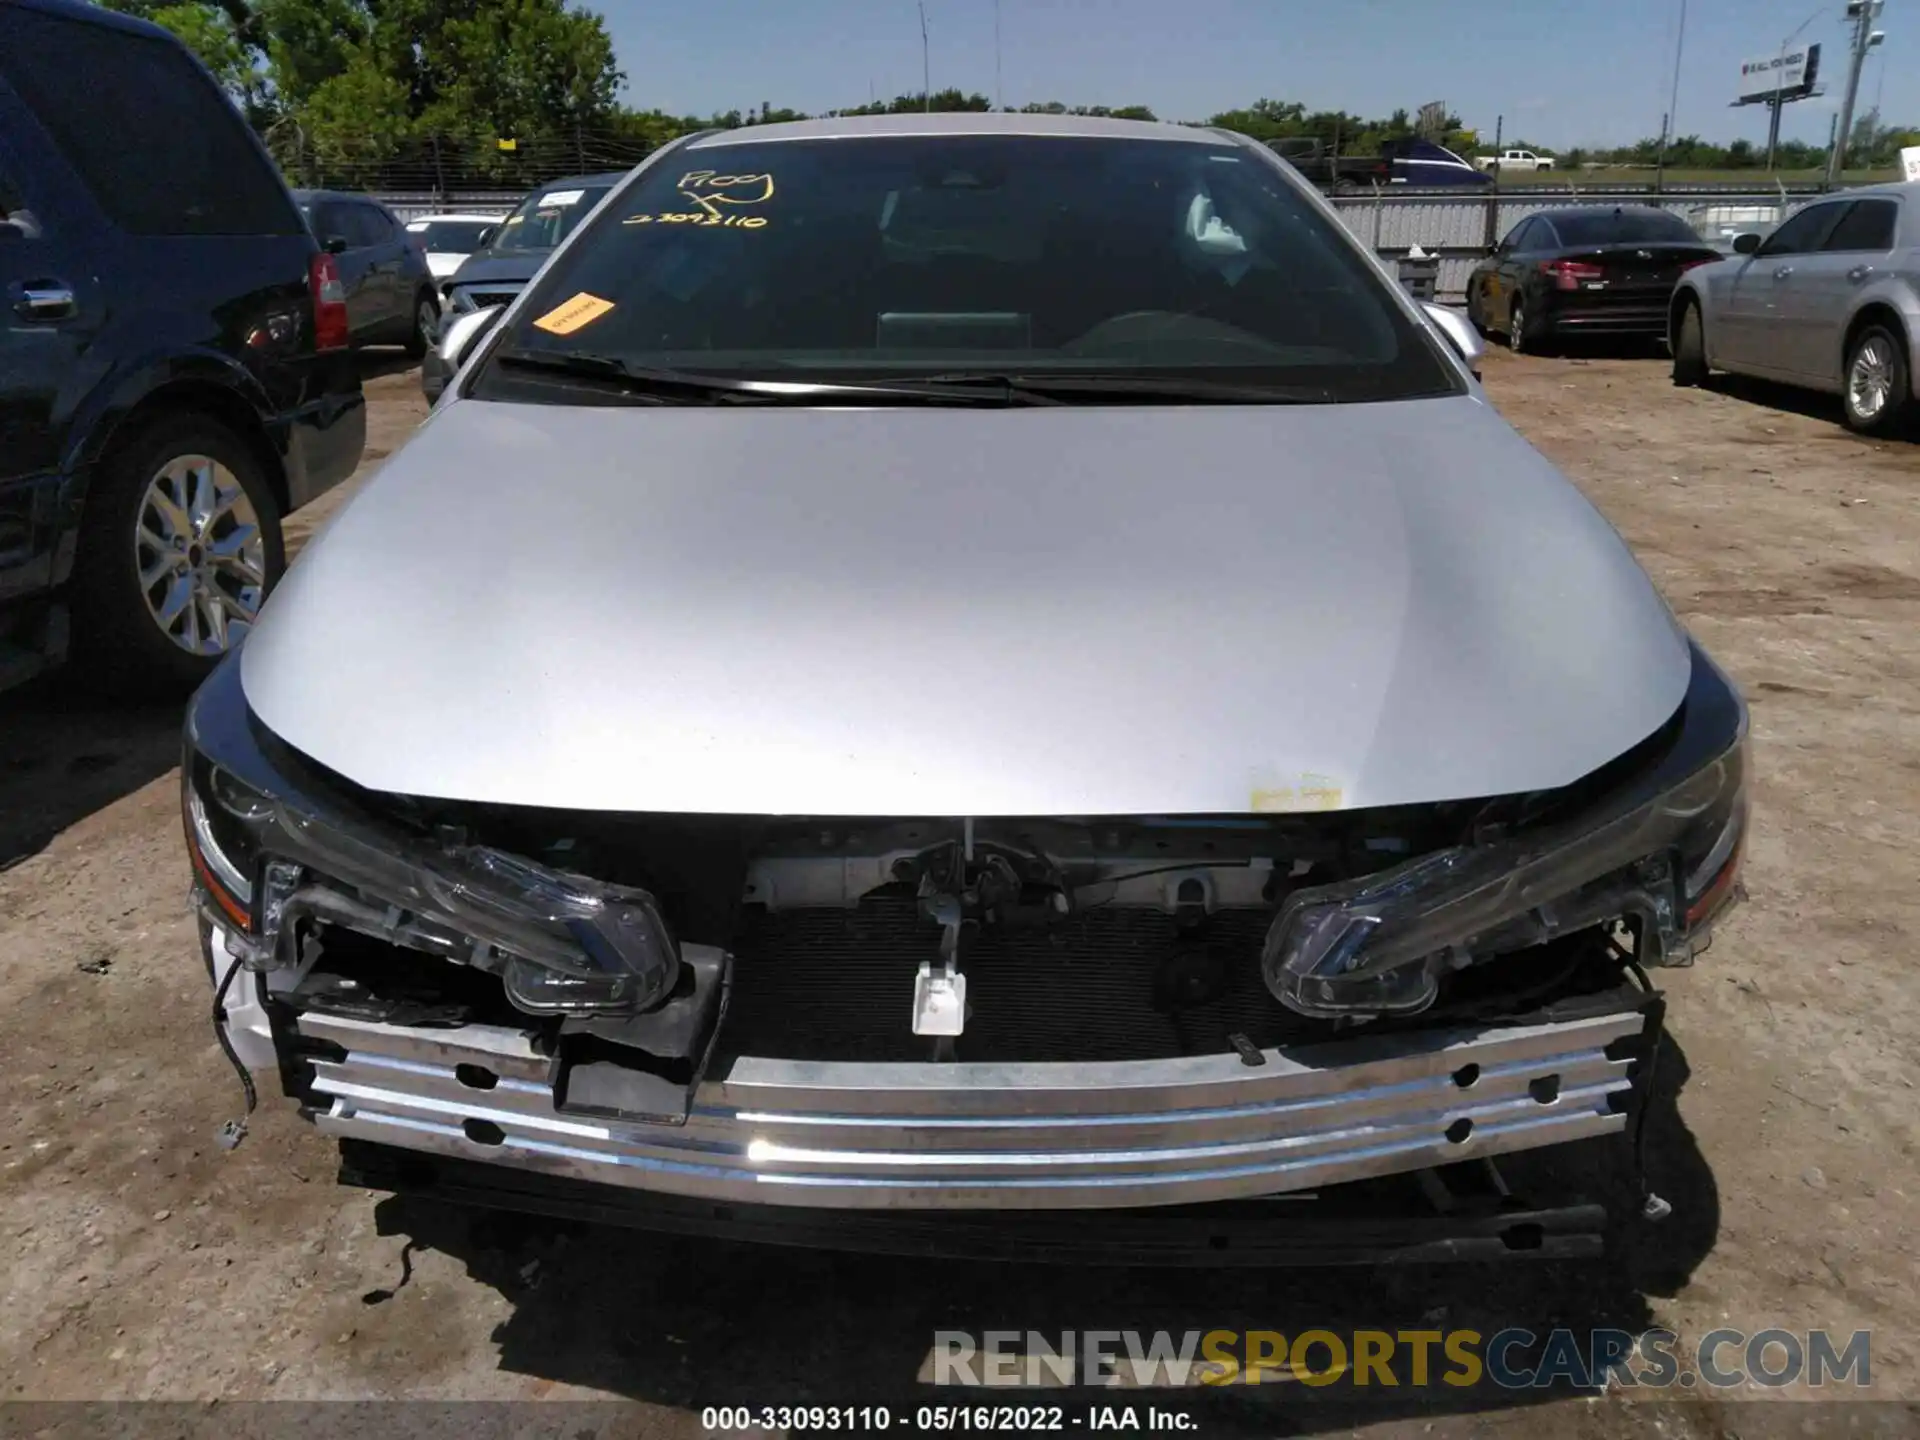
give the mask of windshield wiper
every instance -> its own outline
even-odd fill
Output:
[[[504,366],[546,371],[602,385],[642,404],[706,404],[811,405],[834,401],[936,404],[985,404],[1058,403],[1036,397],[1030,401],[1012,393],[1005,383],[988,377],[976,384],[868,383],[750,380],[657,367],[636,366],[616,356],[576,350],[555,351],[518,348],[501,351],[496,358]]]
[[[1027,374],[952,372],[917,379],[914,383],[930,385],[1004,385],[1015,399],[1025,396],[1044,402],[1071,403],[1076,400],[1113,397],[1149,403],[1240,404],[1308,404],[1331,403],[1335,397],[1330,387],[1277,386],[1119,372],[1078,372]]]

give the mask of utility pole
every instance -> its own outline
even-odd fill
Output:
[[[930,64],[926,15],[924,0],[919,0],[918,8],[923,45],[923,104],[925,112],[931,113]]]
[[[994,0],[995,85],[995,109],[1004,110],[1002,81],[1001,12],[1001,0]]]
[[[1670,122],[1677,118],[1677,101],[1687,13],[1687,0],[1680,0],[1679,15],[1671,85],[1669,109],[1662,121],[1661,141],[1656,170],[1656,194],[1660,191],[1663,181]]]
[[[1848,0],[1846,14],[1855,24],[1850,50],[1850,63],[1842,108],[1838,114],[1833,143],[1830,148],[1826,174],[1826,185],[1830,188],[1837,184],[1844,166],[1860,79],[1869,51],[1885,37],[1872,28],[1873,22],[1883,7],[1884,0]]]

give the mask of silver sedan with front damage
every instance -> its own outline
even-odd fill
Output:
[[[184,809],[220,1035],[246,1078],[280,1087],[345,1148],[348,1177],[520,1207],[855,1243],[856,1216],[911,1225],[910,1248],[1045,1225],[1057,1248],[1096,1245],[1095,1209],[1121,1215],[1132,1259],[1254,1207],[1253,1234],[1306,1234],[1273,1196],[1473,1193],[1496,1156],[1589,1140],[1626,1177],[1662,1008],[1648,972],[1689,962],[1735,894],[1746,821],[1743,702],[1676,622],[1613,528],[1486,403],[1458,319],[1424,311],[1266,148],[1221,131],[1093,119],[992,114],[819,121],[693,136],[629,177],[514,304],[448,336],[458,373],[420,431],[312,544],[189,714]],[[1465,1235],[1554,1254],[1559,1229]]]
[[[1690,270],[1682,277],[1670,303],[1669,332],[1675,384],[1699,385],[1716,369],[1841,395],[1847,426],[1870,434],[1896,434],[1920,412],[1920,378],[1914,367],[1914,339],[1920,335],[1920,182],[1864,187],[1821,198],[1796,212],[1768,234],[1744,233],[1734,237],[1734,257]]]

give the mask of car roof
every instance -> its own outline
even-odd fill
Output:
[[[526,196],[546,191],[571,187],[582,188],[593,186],[612,186],[625,179],[629,171],[622,170],[585,175],[570,176],[543,182],[525,191]]]
[[[325,200],[330,201],[350,201],[368,203],[384,207],[384,203],[372,195],[360,192],[352,192],[318,189],[295,189],[291,192],[297,202],[303,204],[313,201]]]
[[[1897,181],[1849,188],[1834,192],[1830,195],[1816,197],[1820,199],[1849,199],[1876,196],[1920,201],[1920,181]]]
[[[1640,203],[1623,203],[1621,204],[1571,206],[1535,212],[1534,218],[1558,219],[1563,218],[1601,218],[1620,213],[1660,214],[1667,215],[1672,213],[1657,206]],[[1677,220],[1682,220],[1680,216],[1672,216]]]
[[[153,38],[161,38],[186,47],[172,32],[157,24],[80,0],[8,0],[16,8],[32,10],[70,21],[113,28]]]
[[[1230,132],[1164,122],[1086,116],[997,112],[923,112],[900,114],[832,117],[748,126],[701,135],[688,142],[688,150],[716,149],[739,144],[884,136],[956,136],[960,135],[1057,136],[1169,141],[1216,145]]]

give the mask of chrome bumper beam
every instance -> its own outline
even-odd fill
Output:
[[[311,1099],[323,1132],[391,1147],[701,1200],[840,1209],[1074,1209],[1190,1204],[1291,1192],[1614,1133],[1625,1128],[1630,1059],[1608,1057],[1608,1046],[1641,1034],[1646,1016],[1628,1009],[1580,1019],[1516,1027],[1425,1031],[1264,1052],[1256,1065],[1234,1054],[1117,1064],[851,1064],[735,1058],[701,1084],[685,1126],[627,1123],[561,1112],[555,1100],[556,1061],[537,1052],[522,1033],[501,1027],[409,1028],[305,1012],[295,1020],[300,1036],[340,1047],[344,1059],[315,1059]]]

